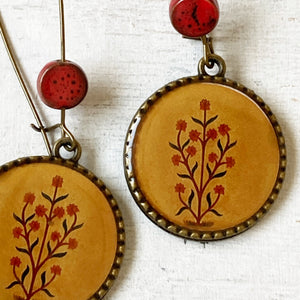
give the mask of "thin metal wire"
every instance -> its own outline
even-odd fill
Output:
[[[62,138],[66,136],[66,133],[64,129],[66,127],[65,124],[65,109],[63,109],[65,108],[61,109],[61,124],[60,122],[61,132]]]
[[[69,147],[67,147],[67,151],[70,148],[71,152],[75,147],[76,149],[76,145],[78,145],[78,143],[74,136],[73,135],[67,127],[65,121],[65,108],[61,109],[61,121],[60,126],[62,133],[62,138],[65,138],[67,136],[72,144],[72,148]]]
[[[48,152],[49,156],[52,156],[51,146],[50,145],[44,126],[42,123],[41,119],[35,107],[32,99],[23,77],[22,75],[19,67],[14,56],[13,51],[10,45],[2,20],[1,13],[0,14],[0,33],[2,38],[9,57],[15,72],[20,84],[23,91],[25,95],[32,112],[35,118],[42,135],[44,142]]]
[[[64,62],[65,62],[65,31],[64,12],[64,4],[63,0],[59,0],[59,7],[60,25],[60,29],[61,47],[61,61]],[[66,136],[66,132],[65,117],[66,113],[65,112],[65,108],[61,109],[61,121],[60,125],[61,131],[61,138],[65,138]]]
[[[60,26],[61,44],[61,61],[64,62],[65,60],[65,30],[64,13],[64,5],[63,0],[59,0],[59,6],[60,22]]]
[[[214,53],[213,44],[212,38],[208,36],[205,35],[200,38],[203,44],[203,57],[199,62],[198,66],[198,70],[199,74],[210,76],[224,77],[225,75],[226,69],[226,65],[224,60],[221,56],[217,55]],[[215,66],[219,69],[217,71],[213,70]],[[207,70],[211,70],[213,72],[207,72]]]
[[[38,126],[31,124],[32,128],[37,131],[41,133],[45,143],[49,156],[57,155],[57,157],[61,157],[59,151],[62,146],[69,152],[75,152],[71,160],[77,162],[81,155],[81,147],[75,138],[66,126],[65,121],[65,116],[66,114],[65,109],[61,109],[61,122],[48,128],[43,125],[40,117],[35,107],[32,99],[30,94],[15,58],[13,51],[10,45],[8,37],[5,31],[1,17],[0,13],[0,33],[4,42],[4,44],[11,62],[16,74],[27,100],[30,107],[37,122]],[[64,7],[63,0],[59,0],[60,21],[61,43],[61,61],[64,62],[65,60],[65,32],[64,11]],[[55,142],[55,144],[52,150],[46,133],[57,128],[61,128],[61,139]]]
[[[54,151],[56,156],[60,156],[60,152],[59,151],[62,146],[63,146],[66,151],[71,152],[73,151],[74,153],[72,160],[77,161],[78,161],[81,155],[81,147],[80,145],[67,127],[65,123],[66,113],[65,109],[61,109],[61,122],[59,126],[61,130],[61,139],[60,139],[55,143],[54,147]],[[63,0],[59,0],[60,27],[61,47],[61,62],[65,62],[66,58],[65,57],[65,27],[64,8],[64,4]]]
[[[212,38],[209,37],[205,35],[201,37],[201,38],[203,45],[203,57],[206,65],[209,66],[211,62],[209,61],[209,57],[213,54],[214,54],[212,42]]]

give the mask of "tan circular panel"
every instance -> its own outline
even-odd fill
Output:
[[[123,252],[124,242],[123,225],[120,212],[115,201],[102,182],[87,170],[72,163],[54,159],[37,157],[22,159],[1,167],[0,172],[0,220],[1,224],[0,239],[0,260],[1,270],[0,275],[1,299],[24,299],[45,300],[51,298],[59,300],[74,299],[80,299],[85,300],[93,297],[102,298],[105,294],[117,274]]]
[[[285,157],[284,141],[277,121],[269,109],[253,92],[228,80],[218,80],[194,77],[183,79],[168,85],[149,98],[135,116],[128,134],[125,160],[128,183],[132,193],[142,210],[156,223],[168,231],[185,237],[197,239],[218,239],[233,235],[244,230],[250,226],[267,210],[274,200],[284,175]]]

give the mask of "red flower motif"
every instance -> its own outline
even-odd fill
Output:
[[[226,164],[227,168],[232,168],[235,164],[235,160],[231,157],[226,157]]]
[[[35,211],[37,215],[37,216],[42,217],[43,217],[48,209],[43,205],[38,205],[35,209]]]
[[[13,229],[13,232],[14,238],[20,239],[19,238],[22,233],[23,229],[20,227],[16,227]]]
[[[182,120],[178,120],[176,124],[176,129],[182,131],[186,131],[187,125],[186,121]]]
[[[10,260],[10,265],[14,266],[19,267],[21,263],[21,259],[18,257],[12,257]]]
[[[210,103],[207,99],[203,99],[200,103],[200,110],[206,110],[204,111],[209,110],[210,110]]]
[[[176,184],[175,188],[175,192],[182,193],[184,193],[185,189],[186,189],[184,185],[181,183],[177,183],[179,184]]]
[[[218,134],[216,130],[214,129],[209,129],[207,133],[207,138],[212,138],[210,139],[215,140],[216,139]]]
[[[52,232],[51,236],[51,240],[54,241],[56,241],[57,240],[58,242],[61,237],[61,234],[57,231],[53,231],[55,232]]]
[[[28,203],[32,205],[35,199],[35,195],[32,193],[26,193],[24,196],[24,202]]]
[[[209,162],[213,163],[214,162],[218,159],[218,155],[215,153],[213,152],[209,154],[208,158]]]
[[[220,195],[221,194],[225,195],[224,194],[224,190],[225,190],[223,186],[221,185],[217,185],[214,189],[215,193]]]
[[[53,176],[52,185],[52,186],[56,187],[59,188],[57,187],[62,187],[63,182],[63,178],[57,175],[54,177]]]
[[[181,160],[181,156],[179,155],[173,155],[172,160],[173,164],[176,166],[178,166]]]
[[[186,150],[188,154],[192,157],[197,153],[197,151],[195,147],[193,146],[189,146]]]
[[[78,241],[76,239],[70,238],[69,241],[68,245],[68,249],[72,249],[72,250],[77,248],[78,244]]]
[[[225,136],[230,131],[230,127],[226,124],[222,124],[218,127],[219,133],[223,136]]]
[[[62,218],[64,216],[65,212],[65,211],[63,207],[58,207],[54,209],[53,214],[59,218]]]
[[[192,141],[196,141],[198,140],[200,136],[200,132],[199,132],[196,130],[192,130],[189,132],[189,136]]]
[[[78,205],[73,204],[69,204],[67,207],[67,212],[69,216],[72,216],[78,212],[79,212],[79,210],[77,206]]]
[[[33,222],[29,223],[30,228],[35,232],[35,231],[39,230],[40,226],[40,223],[37,221],[31,221]]]
[[[53,265],[51,268],[51,273],[55,275],[61,275],[61,270],[62,270],[60,266],[58,265]]]

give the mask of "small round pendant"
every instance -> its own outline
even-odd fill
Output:
[[[0,167],[0,218],[1,222],[0,243],[6,247],[1,247],[0,254],[1,270],[0,274],[1,290],[1,299],[45,299],[51,297],[58,299],[102,299],[116,278],[122,259],[124,251],[124,226],[121,213],[116,202],[110,192],[100,180],[88,170],[70,161],[47,157],[31,157],[19,159]]]
[[[244,231],[256,223],[269,209],[276,198],[284,178],[286,161],[284,140],[279,124],[268,106],[254,92],[235,82],[221,77],[196,76],[179,79],[168,84],[149,97],[134,116],[127,134],[124,155],[125,173],[128,185],[133,197],[143,212],[155,223],[166,231],[182,237],[197,240],[217,240],[233,236]]]

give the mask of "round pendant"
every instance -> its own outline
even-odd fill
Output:
[[[235,82],[221,77],[195,76],[180,79],[168,84],[149,97],[134,116],[127,134],[124,155],[125,173],[128,185],[134,199],[145,215],[164,230],[182,237],[197,240],[217,240],[233,236],[244,231],[253,225],[267,212],[279,193],[284,178],[286,161],[285,143],[279,124],[268,106],[254,92]]]
[[[70,161],[47,157],[31,157],[17,160],[2,166],[0,170],[0,217],[1,223],[0,242],[3,246],[0,250],[0,258],[1,270],[0,275],[1,299],[43,300],[52,297],[59,300],[72,299],[102,299],[107,292],[118,274],[124,251],[124,226],[121,213],[115,200],[107,188],[94,174],[82,167]]]

